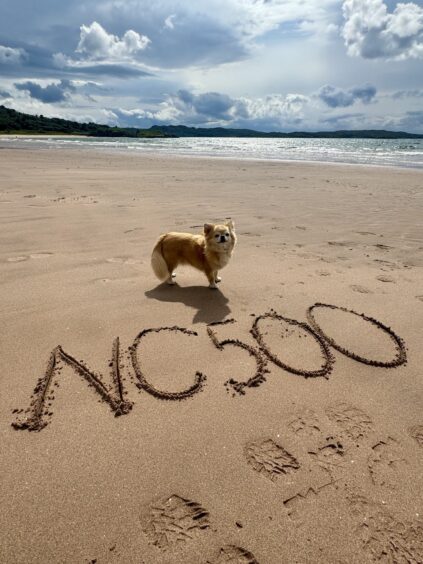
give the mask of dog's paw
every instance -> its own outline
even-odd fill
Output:
[[[217,276],[215,280],[216,284],[217,283],[221,282],[222,278],[219,276]]]
[[[209,288],[212,289],[218,289],[218,288],[215,283],[213,283],[209,285]]]
[[[172,272],[171,277],[174,278],[176,277],[176,273],[174,272]]]
[[[170,285],[175,285],[175,280],[171,277],[167,279],[167,284]]]

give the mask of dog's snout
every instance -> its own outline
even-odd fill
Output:
[[[224,235],[221,235],[220,238],[220,242],[222,243],[226,242],[226,239]]]

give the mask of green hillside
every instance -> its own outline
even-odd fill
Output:
[[[56,118],[48,118],[41,115],[32,115],[19,112],[0,105],[0,132],[5,133],[22,134],[26,133],[31,134],[64,134],[106,137],[169,137],[170,135],[161,131],[144,129],[114,127],[93,123],[82,123]]]

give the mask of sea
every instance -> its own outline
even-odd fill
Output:
[[[339,139],[275,138],[175,138],[153,139],[77,137],[44,136],[24,137],[10,136],[0,138],[0,146],[28,147],[35,146],[51,149],[74,147],[78,148],[118,152],[129,152],[136,155],[163,155],[269,161],[338,163],[415,168],[423,168],[423,139]]]

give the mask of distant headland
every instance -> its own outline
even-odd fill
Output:
[[[0,134],[75,135],[98,137],[162,138],[195,137],[213,137],[264,138],[348,138],[385,139],[423,139],[423,134],[416,134],[400,131],[378,130],[370,129],[309,132],[305,131],[283,132],[264,132],[247,129],[241,129],[218,127],[210,128],[202,127],[190,127],[182,125],[154,125],[146,129],[139,128],[110,126],[91,122],[83,123],[57,118],[48,118],[42,115],[32,115],[13,110],[0,105]]]

